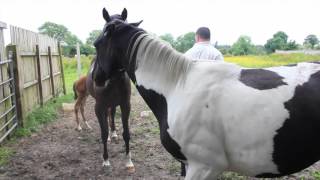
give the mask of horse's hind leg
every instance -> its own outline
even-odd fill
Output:
[[[129,143],[130,139],[129,122],[130,107],[130,103],[126,103],[128,104],[122,105],[120,106],[121,110],[122,121],[123,127],[123,138],[125,142],[126,154],[126,167],[128,171],[132,173],[135,172],[135,168],[133,163],[132,163],[130,150]]]
[[[81,99],[80,101],[81,97],[78,97],[74,106],[74,110],[76,118],[77,128],[76,129],[80,131],[82,130],[81,126],[80,125],[78,113],[79,109],[81,105]]]
[[[111,139],[115,140],[119,139],[118,138],[116,131],[115,124],[115,119],[116,107],[111,107],[109,113],[110,111],[110,119],[109,123],[111,130]]]
[[[107,113],[105,110],[105,106],[100,104],[97,104],[96,102],[95,108],[95,112],[99,122],[101,134],[101,137],[103,145],[104,150],[103,155],[103,166],[111,166],[108,158],[107,143],[108,135],[109,133],[108,124],[106,120],[106,117]]]
[[[86,100],[88,96],[85,96],[82,100],[80,108],[80,111],[84,122],[87,128],[91,130],[92,129],[90,125],[88,123],[84,115],[84,108],[86,101]]]

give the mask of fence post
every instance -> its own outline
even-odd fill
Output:
[[[37,65],[38,81],[39,90],[40,102],[40,106],[43,106],[43,97],[42,82],[41,67],[41,62],[40,64],[41,57],[39,47],[39,45],[36,45],[36,55]]]
[[[19,69],[19,65],[18,59],[19,55],[17,50],[17,46],[15,45],[8,45],[7,48],[7,52],[12,52],[12,64],[14,80],[15,90],[16,109],[18,122],[19,126],[23,127],[23,120],[22,103],[22,96],[23,88],[20,83]]]
[[[66,90],[65,83],[64,72],[63,65],[62,56],[61,45],[59,41],[58,44],[58,50],[59,54],[60,68],[60,74],[62,78],[63,88],[63,92],[65,96],[66,94]]]
[[[56,97],[55,89],[54,80],[53,72],[52,57],[51,48],[49,45],[48,50],[49,66],[50,72],[51,86],[52,92],[52,96],[55,97]]]
[[[78,42],[77,45],[77,66],[78,78],[80,78],[81,74],[81,62],[80,57],[81,59],[80,54],[80,47]]]

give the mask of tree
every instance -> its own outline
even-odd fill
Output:
[[[76,44],[79,43],[82,47],[83,45],[83,44],[79,38],[75,35],[73,34],[63,25],[58,24],[50,22],[45,22],[43,25],[38,28],[38,29],[41,34],[45,34],[56,39],[61,42],[62,42],[63,55],[67,56],[72,57],[76,54]]]
[[[195,34],[194,32],[191,32],[187,33],[178,37],[173,47],[178,51],[182,53],[186,52],[186,51],[192,47],[195,42]]]
[[[280,50],[284,50],[286,46],[288,37],[285,32],[280,31],[273,35],[273,38],[269,39],[265,45],[265,47],[268,53],[272,53],[275,52],[276,49]]]
[[[85,44],[81,46],[80,49],[81,54],[87,55],[86,56],[95,54],[96,52],[94,47],[91,46],[93,45]]]
[[[174,38],[171,34],[167,33],[166,34],[159,36],[159,38],[167,42],[173,47],[175,44],[175,39]]]
[[[101,30],[94,30],[90,32],[89,35],[89,36],[86,40],[86,44],[93,46],[93,44],[98,37],[99,37],[102,32]]]
[[[254,52],[254,46],[251,42],[251,38],[248,36],[240,36],[238,40],[232,45],[231,51],[233,55],[244,55],[253,54]]]
[[[309,35],[305,38],[304,45],[308,45],[311,46],[312,49],[314,49],[315,45],[319,44],[319,41],[316,35],[310,34],[312,35]]]
[[[66,36],[69,31],[68,30],[65,26],[50,22],[45,22],[43,25],[38,28],[38,29],[41,34],[45,34],[58,40],[58,41],[62,41],[64,40]]]
[[[295,43],[297,42],[293,40],[290,40],[287,44],[285,48],[285,50],[294,50],[299,48],[299,44]]]

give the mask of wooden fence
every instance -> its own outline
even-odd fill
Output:
[[[44,102],[63,93],[65,94],[65,88],[62,61],[60,44],[54,39],[47,36],[35,33],[18,27],[10,26],[11,41],[11,45],[7,47],[7,51],[11,51],[13,54],[13,60],[16,68],[14,68],[14,73],[16,80],[17,107],[21,109],[18,113],[18,118],[24,119],[28,113],[32,111],[35,107],[42,106]]]

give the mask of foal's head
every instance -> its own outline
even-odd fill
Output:
[[[143,30],[138,28],[139,24],[143,21],[136,23],[128,23],[120,19],[116,19],[107,23],[103,31],[101,36],[95,41],[94,45],[96,49],[97,57],[97,61],[98,65],[102,68],[108,79],[113,71],[120,69],[126,68],[128,64],[128,51],[129,47],[134,41],[133,39],[135,35],[141,32],[145,32]]]

